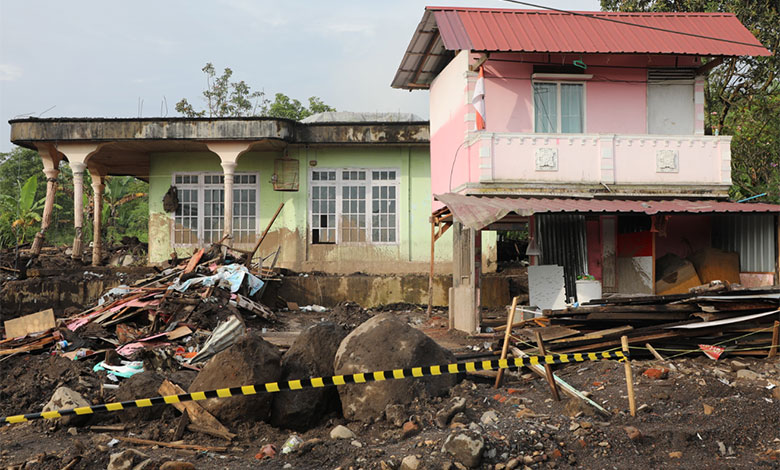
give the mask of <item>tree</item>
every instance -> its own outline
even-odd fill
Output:
[[[264,92],[251,92],[251,87],[243,81],[237,82],[229,81],[233,73],[230,68],[225,68],[221,76],[216,76],[215,68],[211,63],[207,63],[202,69],[207,78],[207,88],[202,92],[207,105],[206,109],[198,111],[184,98],[177,103],[175,109],[186,117],[229,117],[264,116],[300,120],[313,114],[328,111],[335,111],[335,109],[325,104],[319,97],[313,96],[308,99],[309,107],[304,106],[299,100],[290,98],[282,93],[277,93],[273,102],[267,99]]]
[[[225,68],[222,75],[217,78],[215,69],[212,63],[207,63],[201,70],[206,74],[207,88],[202,92],[207,104],[207,109],[198,111],[184,98],[176,104],[175,109],[187,117],[239,117],[257,115],[257,109],[267,107],[267,102],[263,92],[252,92],[250,88],[243,80],[238,82],[231,82],[230,79],[233,73],[230,68]]]
[[[767,57],[738,57],[728,58],[710,72],[705,85],[705,117],[706,133],[732,135],[732,181],[731,196],[738,199],[768,192],[770,201],[780,201],[780,175],[777,137],[780,133],[780,121],[778,117],[780,89],[780,58],[776,52],[780,46],[780,12],[777,0],[760,0],[747,2],[743,0],[601,0],[602,10],[634,11],[681,12],[732,12],[774,55]]]

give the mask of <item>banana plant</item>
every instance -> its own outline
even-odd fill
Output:
[[[38,183],[37,176],[33,175],[23,185],[19,185],[19,194],[18,199],[6,194],[2,195],[3,201],[4,211],[6,215],[6,223],[10,222],[10,228],[16,240],[17,246],[24,244],[26,236],[34,225],[41,222],[41,212],[45,203],[45,197],[36,201],[35,197],[38,187]]]

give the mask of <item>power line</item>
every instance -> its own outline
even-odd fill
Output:
[[[516,4],[568,14],[575,16],[581,16],[593,19],[631,26],[646,29],[692,37],[742,45],[764,49],[764,46],[740,41],[703,35],[692,33],[673,30],[652,26],[633,23],[629,22],[582,12],[578,12],[566,10],[515,0],[503,0],[503,1]]]

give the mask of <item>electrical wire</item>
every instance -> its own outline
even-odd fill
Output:
[[[646,29],[704,39],[712,40],[764,49],[764,46],[735,40],[679,31],[652,26],[633,23],[612,18],[599,16],[588,13],[565,10],[552,7],[525,2],[517,0],[503,0],[503,1],[526,6],[563,13],[575,16],[580,16],[598,20]]]

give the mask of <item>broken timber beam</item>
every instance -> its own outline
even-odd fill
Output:
[[[555,381],[561,388],[563,392],[572,397],[583,401],[594,408],[598,412],[607,417],[611,416],[610,412],[583,394],[578,390],[554,374],[552,375]],[[546,379],[546,374],[542,365],[538,364],[536,365],[528,365],[529,369],[541,377]],[[530,357],[515,346],[511,346],[510,349],[515,356],[520,357]]]

